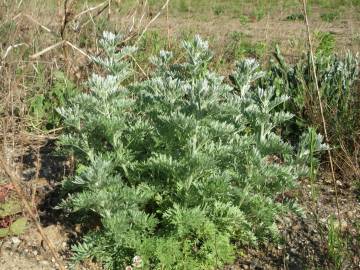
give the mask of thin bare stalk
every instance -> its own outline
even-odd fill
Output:
[[[324,114],[323,105],[320,91],[318,81],[314,55],[312,42],[309,22],[307,12],[307,4],[306,0],[302,0],[304,17],[304,21],[306,26],[307,31],[307,35],[309,48],[312,67],[312,71],[315,83],[315,86],[317,94],[322,123],[323,127],[325,140],[328,145],[329,143],[329,136],[328,136],[326,120]],[[339,221],[341,228],[341,220],[339,203],[338,196],[338,191],[335,173],[334,164],[330,147],[329,147],[327,151],[329,160],[334,189],[335,192],[336,208]]]
[[[169,17],[169,5],[167,5],[166,8],[166,16],[167,32],[167,42],[168,48],[170,51],[170,32]]]
[[[50,51],[62,45],[64,45],[65,41],[61,41],[59,42],[58,42],[48,47],[37,53],[30,56],[31,59],[34,59],[48,52],[49,51]]]
[[[108,0],[108,20],[110,20],[111,14],[112,13],[111,8],[111,0]]]
[[[105,2],[103,2],[96,6],[92,7],[89,8],[81,12],[75,16],[74,15],[74,19],[77,19],[83,15],[89,12],[91,12],[101,7],[106,4],[107,4],[106,0]]]
[[[171,0],[167,0],[156,15],[153,17],[145,27],[140,35],[137,40],[136,43],[138,43],[146,32],[151,24],[160,16],[162,12],[168,5],[170,1]]]

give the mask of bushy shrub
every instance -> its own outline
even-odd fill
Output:
[[[293,116],[278,107],[289,99],[280,95],[276,96],[273,88],[263,89],[253,87],[254,82],[264,76],[255,60],[248,59],[238,63],[232,77],[233,85],[226,84],[222,77],[208,69],[212,56],[207,43],[197,36],[191,41],[182,43],[187,57],[184,63],[172,63],[172,53],[163,51],[151,60],[157,69],[146,81],[129,83],[128,78],[132,71],[127,56],[135,50],[130,47],[116,48],[119,37],[106,32],[101,42],[107,55],[103,58],[95,58],[96,62],[104,66],[108,73],[105,77],[94,75],[88,81],[89,92],[80,94],[73,98],[68,106],[59,110],[65,121],[65,132],[60,141],[60,147],[73,153],[78,161],[76,175],[64,182],[64,190],[69,194],[62,207],[78,214],[101,221],[99,228],[91,231],[73,248],[75,261],[94,259],[100,262],[108,269],[124,269],[127,265],[143,269],[216,269],[233,261],[238,248],[246,244],[257,244],[277,237],[276,218],[294,206],[293,202],[282,199],[280,195],[296,186],[296,180],[307,172],[309,135],[304,135],[302,144],[296,149],[282,139],[277,129]],[[320,135],[310,142],[318,149],[323,148]]]
[[[327,122],[332,144],[337,145],[341,139],[350,138],[360,129],[358,118],[360,114],[358,105],[360,97],[356,83],[359,79],[359,61],[358,56],[349,52],[343,57],[332,54],[327,56],[321,53],[316,55],[316,67],[321,97],[324,107],[325,118]],[[317,95],[311,68],[311,64],[309,56],[301,59],[296,63],[292,65],[287,63],[281,54],[279,48],[277,48],[265,79],[259,84],[265,87],[274,87],[278,95],[287,95],[291,97],[291,101],[285,107],[296,116],[293,120],[294,125],[290,133],[296,134],[310,126],[322,127]]]

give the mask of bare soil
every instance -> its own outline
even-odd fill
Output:
[[[237,18],[222,16],[206,15],[206,10],[202,17],[198,18],[196,14],[185,17],[170,17],[168,21],[164,18],[160,18],[152,25],[151,29],[160,29],[164,34],[169,29],[170,35],[178,37],[185,32],[196,33],[210,39],[215,50],[221,50],[228,40],[227,38],[228,34],[235,31],[243,33],[250,40],[256,42],[263,42],[267,44],[278,43],[280,47],[287,57],[295,57],[305,50],[307,39],[305,26],[302,20],[290,21],[285,19],[291,13],[281,11],[275,12],[259,21],[253,20],[244,24]],[[334,35],[336,42],[337,52],[339,53],[351,50],[356,52],[360,50],[360,21],[359,16],[355,11],[347,10],[342,16],[343,19],[338,19],[331,22],[326,22],[321,19],[322,10],[318,8],[314,8],[310,17],[311,28],[313,32],[328,32]]]

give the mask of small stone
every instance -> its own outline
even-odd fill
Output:
[[[18,246],[21,242],[21,240],[17,237],[13,237],[12,236],[11,241],[14,246]]]
[[[321,218],[320,221],[322,224],[326,224],[327,222],[327,218]]]
[[[49,265],[49,262],[47,260],[43,260],[39,262],[41,264],[45,266],[45,265]]]
[[[288,225],[292,223],[290,218],[288,217],[284,217],[283,220],[283,224],[284,224]]]
[[[348,228],[348,225],[346,221],[345,220],[341,220],[341,221],[340,223],[337,219],[335,222],[334,220],[334,227],[337,228],[341,228],[339,229],[343,232],[347,230],[346,229]]]
[[[11,249],[12,243],[11,241],[6,241],[2,244],[2,248],[7,249],[7,250]]]
[[[349,219],[353,219],[354,218],[356,214],[356,210],[352,211],[348,211],[347,214],[348,218],[349,216]]]
[[[33,251],[34,256],[37,256],[38,255],[38,251],[36,250]]]
[[[336,183],[336,185],[342,187],[342,185],[343,185],[341,181],[337,180]]]

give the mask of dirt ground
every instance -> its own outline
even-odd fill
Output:
[[[171,18],[167,21],[162,18],[156,21],[151,29],[161,29],[165,34],[168,28],[171,35],[178,36],[185,31],[199,34],[210,39],[211,43],[215,50],[222,48],[221,44],[226,44],[226,39],[228,34],[235,31],[243,33],[250,40],[256,42],[263,42],[267,44],[278,43],[286,57],[296,57],[305,49],[307,37],[306,36],[306,29],[304,24],[301,20],[291,21],[285,20],[289,13],[279,12],[266,17],[259,21],[252,21],[245,24],[241,23],[238,18],[216,16],[208,18],[205,22],[193,17],[175,17]],[[323,21],[320,16],[321,9],[314,9],[310,19],[311,29],[315,32],[328,32],[334,35],[336,42],[337,52],[344,52],[350,50],[357,52],[360,51],[360,20],[355,18],[357,14],[349,10],[342,16],[344,19],[327,22]]]
[[[3,240],[1,250],[0,265],[0,269],[7,270],[23,270],[27,269],[32,270],[48,270],[57,269],[57,265],[49,253],[47,248],[42,241],[42,239],[37,230],[30,225],[30,228],[22,235],[18,237],[14,236]],[[60,252],[67,247],[67,239],[65,234],[62,234],[61,228],[53,225],[43,228],[46,234],[55,245],[59,252]]]

